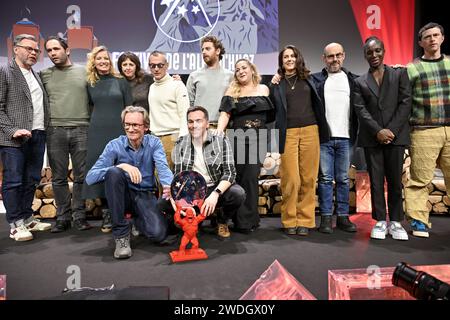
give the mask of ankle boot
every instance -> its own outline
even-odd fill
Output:
[[[319,230],[319,232],[330,234],[333,232],[332,225],[332,216],[330,215],[323,215],[322,217],[321,215],[321,220]]]
[[[338,216],[337,219],[337,227],[344,231],[349,232],[356,232],[357,230],[356,225],[350,221],[349,216]]]

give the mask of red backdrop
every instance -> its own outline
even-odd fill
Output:
[[[415,0],[349,0],[351,5],[358,28],[363,42],[370,36],[377,36],[384,42],[386,51],[384,62],[389,65],[398,64],[406,64],[413,59],[414,39],[414,32]]]

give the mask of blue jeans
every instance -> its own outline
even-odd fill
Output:
[[[32,216],[33,212],[31,208],[34,197],[36,187],[40,182],[44,156],[46,135],[45,131],[39,130],[32,130],[32,136],[20,147],[0,147],[0,153],[3,164],[3,184],[2,186],[3,200],[6,210],[6,219],[10,224],[23,219],[24,220]]]
[[[109,208],[111,210],[112,228],[113,238],[124,238],[130,234],[130,224],[125,218],[125,211],[131,211],[135,222],[136,228],[149,239],[155,242],[161,242],[167,237],[167,221],[165,217],[158,207],[157,203],[157,199],[153,193],[149,191],[137,191],[129,188],[130,178],[126,176],[125,172],[121,169],[116,167],[112,167],[107,171],[105,179],[105,193]]]
[[[85,178],[85,167],[87,151],[87,138],[88,126],[79,126],[77,127],[49,127],[47,131],[47,148],[50,166],[52,170],[52,183],[57,209],[57,220],[71,220],[72,216],[74,220],[85,218],[85,205],[81,195],[83,183]],[[68,184],[68,176],[69,154],[72,161],[73,173],[73,191],[71,196]]]
[[[331,138],[329,142],[320,145],[320,164],[318,190],[319,200],[319,210],[321,215],[333,215],[333,181],[335,181],[336,199],[335,211],[337,215],[342,216],[349,214],[349,181],[348,172],[350,164],[350,143],[349,139],[343,138]]]

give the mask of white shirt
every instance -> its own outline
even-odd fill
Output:
[[[194,157],[193,170],[199,172],[204,178],[206,182],[207,186],[213,185],[214,184],[208,172],[208,170],[206,164],[204,160],[203,152],[203,148],[202,145],[196,145],[194,142],[193,144],[195,152]]]
[[[331,131],[331,137],[350,138],[349,132],[350,106],[350,89],[347,76],[343,71],[336,73],[329,73],[324,88],[325,109],[326,113],[326,119]]]
[[[29,88],[31,95],[32,99],[33,111],[33,121],[32,130],[45,130],[44,121],[44,112],[43,91],[34,75],[31,70],[28,70],[24,68],[20,68],[25,78]]]

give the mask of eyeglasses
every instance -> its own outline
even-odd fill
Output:
[[[161,69],[166,65],[165,63],[153,64],[150,63],[149,66],[151,69],[155,69],[157,66],[160,70]]]
[[[329,59],[333,59],[335,56],[338,60],[339,59],[343,58],[344,55],[341,51],[341,53],[326,55],[326,58]]]
[[[144,124],[130,123],[124,123],[124,127],[125,129],[134,128],[132,129],[140,128],[144,126]]]
[[[16,47],[20,47],[25,49],[29,52],[27,53],[31,53],[33,52],[37,54],[38,56],[41,52],[41,50],[37,48],[33,48],[29,46],[16,45]]]

